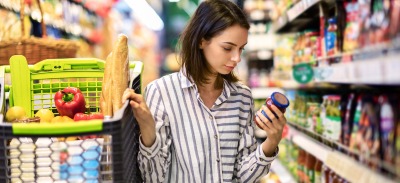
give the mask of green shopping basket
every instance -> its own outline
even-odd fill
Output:
[[[6,122],[0,123],[0,182],[142,182],[137,160],[137,156],[139,149],[139,128],[128,101],[126,101],[121,109],[115,113],[113,117],[102,120],[93,120],[88,122],[47,124],[39,123],[10,123]],[[104,70],[104,61],[97,59],[52,59],[44,60],[33,65],[28,65],[25,56],[17,55],[10,58],[10,66],[0,66],[0,107],[2,115],[6,113],[8,106],[22,106],[31,118],[39,109],[46,108],[52,110],[57,116],[57,112],[53,99],[55,93],[66,87],[78,87],[82,92],[91,112],[99,111],[99,100],[102,87],[102,81]],[[130,62],[130,80],[129,87],[133,88],[138,94],[141,90],[141,76],[143,65],[140,61]],[[11,86],[5,84],[5,77],[8,73],[11,77]],[[76,139],[71,141],[64,141],[70,138]],[[83,138],[90,136],[97,138]]]

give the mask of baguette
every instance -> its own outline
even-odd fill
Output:
[[[111,70],[112,60],[111,62],[112,53],[112,52],[107,56],[104,69],[104,75],[102,83],[102,91],[100,97],[100,109],[104,116],[111,116],[113,115],[112,106],[112,96],[110,91],[112,88]]]
[[[112,64],[111,76],[112,80],[112,91],[113,89],[112,99],[113,113],[114,113],[119,110],[122,106],[122,97],[124,92],[128,86],[128,81],[129,79],[126,72],[127,72],[126,68],[128,68],[129,70],[128,53],[127,38],[124,34],[119,34],[117,42],[113,49],[111,58]]]

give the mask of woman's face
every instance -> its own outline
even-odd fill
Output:
[[[219,73],[224,75],[230,73],[236,66],[241,60],[241,54],[245,45],[247,44],[248,34],[248,30],[238,25],[234,25],[227,28],[223,31],[210,39],[208,41],[203,39],[201,43],[200,47],[203,51],[203,53],[208,63],[211,67],[211,71],[215,74]]]

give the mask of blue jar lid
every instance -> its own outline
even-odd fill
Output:
[[[276,104],[276,107],[281,108],[286,108],[288,107],[290,103],[287,97],[283,94],[279,92],[273,92],[271,95],[271,99],[275,106]]]

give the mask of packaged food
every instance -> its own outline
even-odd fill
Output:
[[[323,132],[321,132],[323,127],[322,126],[322,122],[320,118],[320,104],[315,102],[310,102],[308,103],[307,104],[307,112],[306,116],[307,120],[305,128],[306,128],[311,131],[321,134]]]
[[[342,127],[341,143],[346,146],[349,146],[350,142],[350,138],[352,131],[353,124],[357,102],[357,96],[355,93],[351,93],[348,97],[347,103],[343,120]]]
[[[329,19],[328,20],[328,25],[327,29],[325,33],[325,43],[327,56],[333,56],[337,54],[337,22],[336,18],[331,18]]]
[[[349,144],[349,148],[352,153],[352,154],[349,155],[356,157],[354,158],[358,158],[358,154],[360,147],[359,147],[361,136],[358,132],[359,132],[359,125],[361,113],[362,105],[362,95],[359,95],[357,98],[355,103],[356,107],[354,112],[354,116],[350,138]]]
[[[344,33],[344,38],[343,49],[345,52],[349,52],[353,51],[358,48],[358,41],[360,33],[360,29],[359,8],[359,3],[357,2],[345,2],[346,18],[346,25]]]
[[[316,159],[316,161],[314,169],[314,183],[321,183],[322,181],[322,167],[323,163],[320,160]]]
[[[380,109],[380,127],[381,141],[382,156],[384,161],[390,164],[394,164],[395,158],[395,136],[396,114],[397,116],[395,109],[392,104],[393,101],[394,105],[398,102],[397,98],[393,97],[390,98],[386,95],[380,95],[378,101],[379,99]]]
[[[388,0],[375,0],[377,1],[373,1],[373,13],[370,20],[371,26],[371,31],[369,32],[369,36],[370,44],[376,44],[383,43],[389,41],[389,12],[390,4]]]
[[[266,98],[265,104],[271,111],[271,112],[277,117],[273,110],[271,106],[273,105],[277,107],[282,113],[285,113],[286,109],[289,105],[289,101],[287,97],[283,94],[278,92],[273,92],[269,98],[267,100]],[[266,118],[270,120],[270,119],[266,113],[262,110],[261,112]],[[257,123],[256,121],[257,126],[261,128]],[[257,114],[256,115],[257,117]]]
[[[377,161],[370,161],[373,157],[374,159],[379,158],[380,141],[379,136],[379,125],[377,111],[377,104],[376,97],[367,95],[366,94],[363,98],[360,118],[359,122],[359,126],[356,138],[356,147],[359,151],[359,160],[362,162],[367,163],[371,168],[376,169],[377,167]]]
[[[340,137],[341,127],[340,106],[340,102],[341,98],[340,95],[328,95],[324,97],[324,104],[322,105],[323,111],[323,113],[321,109],[321,118],[323,122],[324,128],[324,136],[334,141],[338,141]]]
[[[358,4],[359,6],[359,15],[360,29],[360,33],[358,41],[358,47],[361,48],[362,48],[368,45],[370,41],[369,40],[369,32],[371,28],[370,20],[371,8],[371,0],[359,0]]]
[[[400,30],[400,19],[399,21],[400,13],[400,1],[390,1],[390,21],[390,26],[389,30],[390,36],[391,37],[393,38],[398,37]]]
[[[304,177],[306,178],[305,182],[310,183],[314,183],[315,179],[315,165],[317,160],[316,159],[312,154],[308,153],[307,152],[305,167],[305,172],[306,176]]]

